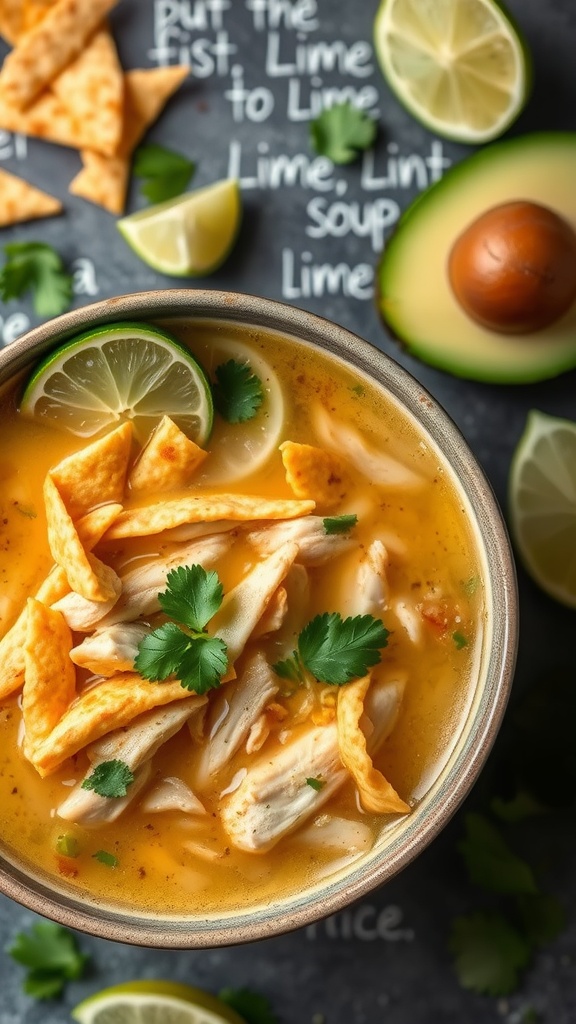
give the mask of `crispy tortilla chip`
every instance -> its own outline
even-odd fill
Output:
[[[121,589],[121,583],[114,570],[86,551],[81,542],[73,522],[66,509],[64,502],[52,477],[48,473],[44,485],[44,497],[46,508],[49,547],[56,563],[64,568],[71,590],[90,600],[104,602],[119,596]]]
[[[0,169],[0,227],[56,215],[62,212],[63,206],[60,201],[12,174]]]
[[[128,72],[124,77],[124,104],[123,121],[125,129],[118,154],[109,158],[103,157],[100,153],[92,152],[89,146],[83,147],[82,154],[83,168],[70,184],[68,191],[101,206],[117,216],[124,212],[130,169],[130,158],[133,150],[145,133],[148,127],[156,120],[169,98],[179,87],[189,72],[188,66],[174,66],[165,68],[139,69]]]
[[[20,110],[28,108],[42,90],[46,88],[58,74],[76,58],[107,13],[114,7],[118,0],[59,0],[32,29],[24,34],[5,60],[0,77],[0,89],[6,102]]]
[[[61,613],[53,610],[31,597],[28,602],[26,640],[24,649],[25,677],[22,699],[22,712],[25,729],[25,755],[30,758],[35,748],[47,738],[75,697],[75,667],[68,656],[72,646],[72,634]]]
[[[69,514],[74,520],[83,515],[89,510],[108,502],[117,503],[122,501],[132,440],[132,423],[125,422],[109,433],[64,459],[50,470],[50,474],[60,493]]]
[[[13,625],[0,642],[0,700],[19,690],[24,681],[24,648],[26,640],[28,611],[26,605]],[[70,590],[66,575],[62,567],[56,566],[42,583],[36,595],[37,600],[47,605],[51,604],[65,596]]]
[[[89,127],[72,117],[67,107],[52,93],[46,90],[28,110],[22,112],[6,102],[0,94],[0,128],[10,131],[36,137],[62,145],[80,149],[90,143],[92,136]]]
[[[61,763],[87,745],[115,729],[123,727],[144,712],[177,700],[190,699],[190,692],[177,681],[161,683],[148,682],[135,673],[121,673],[106,680],[82,693],[60,720],[48,738],[34,750],[32,760],[40,775],[44,777],[54,771]],[[198,696],[197,702],[198,709],[206,702],[206,697]]]
[[[16,621],[0,642],[0,700],[17,691],[24,683],[24,649],[27,625],[27,605]],[[98,542],[122,509],[121,504],[110,504],[93,510],[77,522],[77,530],[80,541],[87,550],[91,550]],[[48,606],[54,604],[70,592],[70,587],[64,568],[55,565],[40,586],[36,594],[36,600]]]
[[[329,507],[335,505],[345,498],[351,483],[350,475],[346,465],[337,455],[309,445],[286,441],[279,445],[286,474],[286,480],[296,496],[300,498],[313,498],[320,506]]]
[[[410,812],[410,807],[402,800],[388,781],[374,766],[367,750],[366,738],[360,726],[360,720],[364,711],[364,700],[370,686],[370,675],[342,686],[338,692],[337,711],[338,739],[340,758],[352,776],[358,788],[362,807],[367,812],[386,814],[391,813],[402,814]]]
[[[107,29],[101,29],[92,37],[85,50],[52,82],[52,91],[67,108],[72,118],[83,125],[84,146],[111,157],[117,150],[121,142],[123,126],[124,98],[124,77],[113,38]]]
[[[239,521],[274,519],[291,519],[306,515],[315,508],[314,501],[276,500],[251,495],[231,494],[206,495],[196,493],[183,498],[123,511],[104,537],[106,541],[125,537],[146,536],[187,523],[198,522],[212,522],[224,519]]]
[[[196,470],[209,454],[187,437],[168,416],[164,416],[141,453],[130,474],[128,482],[129,489],[133,492],[143,491],[151,494],[185,487]]]
[[[50,9],[55,6],[57,0],[21,0],[22,10],[22,17],[21,34],[32,31],[44,18]]]
[[[13,45],[22,30],[23,24],[23,11],[22,0],[0,0],[0,34],[9,44]]]

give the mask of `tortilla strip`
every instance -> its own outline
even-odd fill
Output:
[[[113,38],[107,28],[101,28],[91,39],[83,52],[55,78],[51,85],[52,91],[66,107],[72,118],[83,126],[83,145],[111,157],[120,145],[123,128],[124,98],[124,77]]]
[[[23,35],[16,46],[6,58],[0,76],[0,89],[7,103],[21,110],[29,107],[38,94],[49,85],[56,76],[76,58],[107,13],[114,7],[118,0],[59,0],[34,27]]]
[[[63,499],[49,473],[44,481],[44,497],[46,508],[48,539],[50,550],[55,562],[64,568],[71,590],[91,600],[104,602],[120,595],[121,583],[114,570],[86,551],[81,542],[73,522],[67,511]]]
[[[55,4],[57,0],[21,0],[22,12],[22,23],[19,35],[29,32],[37,26],[44,18],[48,12]]]
[[[12,45],[19,35],[21,31],[23,22],[23,17],[22,0],[0,0],[0,34],[8,43]]]
[[[146,536],[186,523],[197,522],[211,522],[223,519],[239,521],[297,518],[306,515],[315,508],[314,501],[277,500],[243,494],[223,494],[211,495],[195,493],[182,498],[123,511],[104,537],[105,541],[127,537]]]
[[[136,673],[120,673],[85,691],[64,714],[47,739],[34,750],[31,760],[42,778],[51,773],[64,761],[84,747],[111,731],[125,726],[139,715],[153,708],[190,697],[190,692],[177,681],[160,683],[146,681]],[[206,697],[198,696],[197,707],[201,707],[206,701]]]
[[[344,461],[335,454],[316,447],[287,440],[279,446],[286,475],[286,480],[297,498],[314,498],[317,504],[327,507],[333,506],[345,499],[352,483],[350,473]]]
[[[130,169],[131,154],[149,127],[158,117],[171,95],[177,90],[189,73],[189,68],[185,65],[150,69],[138,69],[128,72],[124,77],[124,110],[123,114],[124,134],[118,154],[109,158],[91,150],[89,146],[84,144],[81,153],[83,168],[70,184],[69,191],[101,206],[113,214],[120,215],[124,212]]]
[[[16,691],[23,685],[25,668],[24,657],[24,649],[27,627],[27,606],[25,605],[18,618],[0,642],[0,701]],[[92,549],[122,509],[121,504],[109,504],[94,510],[77,523],[77,531],[81,542],[88,551]],[[35,596],[37,600],[46,605],[53,605],[71,591],[66,574],[62,567],[54,566],[39,588]]]
[[[14,175],[0,168],[0,228],[11,225],[58,214],[62,212],[63,206],[60,201]]]
[[[126,422],[102,437],[64,459],[49,471],[72,520],[82,516],[90,509],[108,502],[121,502],[123,497],[132,439],[132,423]]]
[[[65,146],[80,148],[89,145],[92,140],[92,132],[89,125],[85,125],[73,117],[64,103],[50,91],[45,91],[28,110],[22,112],[6,102],[0,94],[0,128],[10,131],[36,137]]]
[[[76,688],[75,667],[68,656],[72,646],[72,634],[61,613],[53,610],[33,598],[28,598],[26,641],[24,650],[25,678],[22,699],[22,712],[25,729],[24,753],[29,759],[37,746],[45,741],[74,699]]]
[[[132,492],[143,491],[150,493],[155,493],[184,488],[193,474],[209,454],[188,438],[168,416],[164,416],[141,453],[130,474],[128,481],[128,487]]]
[[[410,806],[402,800],[380,771],[375,768],[368,752],[366,738],[360,725],[360,721],[364,712],[364,701],[372,679],[368,675],[363,678],[347,684],[339,688],[337,706],[338,743],[341,760],[352,776],[358,788],[362,807],[365,811],[382,814],[402,814],[410,812]]]

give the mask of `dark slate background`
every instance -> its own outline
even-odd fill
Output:
[[[546,1024],[576,1024],[576,868],[574,864],[574,818],[559,812],[515,826],[508,838],[536,867],[545,890],[556,895],[567,911],[568,927],[534,959],[516,995],[501,1000],[469,994],[458,986],[447,945],[452,918],[486,905],[484,897],[467,882],[456,847],[462,828],[461,815],[405,873],[360,905],[310,929],[245,947],[194,952],[151,951],[81,936],[81,946],[92,954],[92,971],[83,981],[70,984],[62,1001],[37,1005],[21,992],[22,971],[2,952],[17,931],[34,920],[31,913],[0,897],[0,1024],[60,1024],[78,1000],[107,985],[136,978],[159,977],[181,980],[216,991],[225,986],[253,988],[267,995],[284,1024],[520,1024],[531,1007]],[[228,175],[230,139],[242,145],[244,177],[252,175],[257,153],[309,154],[307,122],[287,119],[287,77],[268,78],[265,69],[266,35],[255,27],[250,0],[232,0],[219,28],[214,12],[201,27],[203,4],[176,0],[122,0],[111,18],[125,68],[156,64],[160,18],[173,19],[171,45],[202,51],[201,63],[149,136],[198,160],[196,187]],[[293,300],[299,305],[340,322],[394,356],[436,396],[458,424],[488,474],[504,507],[509,462],[530,408],[576,419],[575,372],[536,386],[498,387],[460,381],[413,360],[400,350],[380,325],[373,302],[337,294]],[[126,292],[168,287],[172,282],[142,265],[118,237],[114,217],[66,192],[80,165],[76,152],[0,133],[0,164],[62,198],[67,209],[64,217],[1,231],[0,245],[13,240],[44,240],[54,245],[78,274],[77,305]],[[308,201],[320,193],[295,187],[244,189],[245,217],[239,241],[226,266],[199,285],[282,298],[282,249],[311,254],[314,263],[376,264],[370,237],[311,238],[306,235]],[[576,9],[573,0],[510,0],[510,9],[524,29],[534,56],[535,88],[527,108],[509,134],[546,129],[575,129]],[[558,667],[574,676],[574,614],[541,595],[520,569],[522,634],[512,708],[535,681]],[[356,80],[336,73],[323,76],[323,85],[373,86],[377,93],[381,127],[374,157],[375,173],[382,175],[389,149],[426,156],[438,141],[412,120],[391,95],[372,60],[371,75]],[[296,44],[311,40],[371,41],[376,0],[317,0],[316,29],[306,35],[281,27],[282,60],[288,61]],[[362,189],[360,164],[334,170],[338,189],[325,197],[363,204],[384,198],[406,207],[416,189]],[[265,121],[235,120],[227,94],[234,80],[233,66],[240,66],[245,87],[272,89],[275,110]],[[28,303],[0,305],[0,335],[4,344],[37,321]],[[442,141],[443,156],[454,163],[466,155],[469,149]],[[128,209],[135,210],[141,202],[133,188]],[[300,79],[303,94],[313,84],[305,74]],[[467,806],[479,803],[479,786]],[[197,18],[186,30],[185,16]],[[293,0],[293,10],[307,7]]]

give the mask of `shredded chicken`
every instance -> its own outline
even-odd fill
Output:
[[[223,768],[246,741],[251,728],[267,705],[278,692],[278,681],[262,652],[258,649],[248,660],[240,677],[234,682],[226,685],[214,698],[210,705],[205,728],[206,740],[199,753],[195,768],[195,785],[200,790],[210,785],[215,774]]]
[[[206,815],[207,811],[202,803],[185,782],[177,777],[165,777],[155,784],[142,800],[140,806],[141,810],[147,813],[159,813],[169,811],[178,811],[191,815]]]
[[[120,672],[133,670],[139,644],[150,629],[145,623],[118,623],[109,627],[99,630],[85,638],[82,642],[70,651],[70,658],[75,664],[88,670],[96,675],[108,677]]]
[[[299,550],[297,562],[306,566],[318,566],[355,546],[357,542],[354,537],[346,534],[327,534],[322,517],[310,515],[297,520],[285,521],[252,530],[247,534],[247,539],[262,557],[275,551],[281,544],[292,541],[298,544]]]
[[[125,728],[115,730],[88,746],[87,751],[91,766],[82,782],[77,784],[57,810],[58,817],[84,825],[98,825],[115,820],[136,797],[148,779],[151,759],[159,748],[176,733],[204,701],[195,696],[176,703],[157,708],[142,715]],[[135,780],[129,787],[126,796],[122,798],[104,798],[92,790],[82,789],[82,783],[90,776],[97,765],[110,760],[121,760],[136,774]]]
[[[121,574],[122,591],[119,599],[111,604],[88,601],[72,591],[52,606],[62,612],[70,628],[82,632],[90,632],[96,628],[101,629],[119,622],[132,621],[141,616],[150,615],[159,610],[158,595],[164,588],[168,571],[182,565],[199,564],[206,568],[210,567],[229,550],[233,540],[229,534],[223,533],[196,540],[180,547],[168,556],[162,556]]]
[[[388,562],[388,553],[381,540],[375,539],[359,556],[359,560],[354,567],[354,576],[351,581],[346,575],[343,579],[338,607],[343,616],[352,616],[368,614],[381,618],[387,606],[389,591],[386,573]]]
[[[249,769],[239,787],[222,803],[221,820],[232,843],[237,847],[248,852],[265,852],[318,811],[349,777],[339,758],[337,725],[333,723],[322,726],[306,726],[273,755],[264,752]],[[371,751],[376,751],[394,727],[403,694],[403,684],[395,681],[374,685],[369,693],[366,706],[369,720],[362,722]],[[306,782],[311,778],[319,781],[321,788],[317,789]]]

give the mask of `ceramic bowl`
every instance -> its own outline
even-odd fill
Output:
[[[512,681],[517,643],[517,595],[515,573],[507,533],[491,487],[454,423],[418,382],[389,357],[340,326],[293,307],[247,295],[197,290],[166,290],[118,297],[76,310],[35,329],[0,352],[0,384],[28,368],[54,346],[81,331],[109,322],[130,320],[230,322],[279,332],[333,353],[386,389],[418,424],[458,486],[468,511],[484,566],[486,624],[475,689],[459,735],[443,770],[413,811],[385,833],[385,839],[341,873],[286,899],[245,911],[208,917],[150,916],[96,903],[34,870],[0,846],[0,890],[18,902],[65,925],[110,939],[157,947],[202,948],[260,939],[301,927],[338,911],[384,884],[409,863],[437,836],[465,797],[480,772],[500,726]]]

